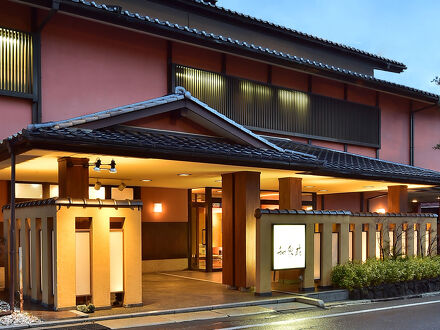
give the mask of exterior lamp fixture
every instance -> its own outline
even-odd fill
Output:
[[[154,203],[153,208],[153,212],[156,213],[162,213],[163,209],[162,207],[162,203]]]
[[[376,210],[376,213],[385,214],[386,212],[387,211],[383,208],[380,208]]]
[[[111,162],[107,164],[103,164],[101,160],[99,158],[93,163],[88,164],[88,166],[93,166],[93,170],[97,172],[99,172],[102,170],[107,170],[111,173],[117,173],[116,167],[116,163],[113,158]],[[107,166],[109,167],[102,167],[102,165]]]
[[[122,182],[121,182],[119,186],[118,185],[118,190],[121,191],[122,191],[126,188],[126,184]]]
[[[94,186],[94,189],[98,191],[99,191],[102,185],[102,184],[101,182],[97,180]]]

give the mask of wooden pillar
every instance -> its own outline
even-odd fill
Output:
[[[59,195],[60,198],[89,198],[89,168],[88,170],[89,158],[80,158],[64,157],[59,159],[58,160],[58,173]]]
[[[21,225],[20,235],[20,239],[22,250],[22,261],[23,283],[23,293],[24,297],[29,296],[30,289],[29,284],[29,277],[31,270],[29,270],[29,232],[30,226],[29,219],[23,219]]]
[[[355,226],[353,236],[353,260],[362,261],[362,224],[360,223],[356,223]]]
[[[349,223],[340,223],[339,230],[339,264],[343,264],[347,262],[349,259]]]
[[[331,286],[331,280],[330,276],[332,267],[332,223],[327,222],[322,224],[321,243],[323,248],[321,250],[321,287],[327,287]]]
[[[279,178],[279,209],[299,210],[302,209],[302,179],[293,177],[286,177],[284,178]]]
[[[397,213],[406,213],[408,208],[408,197],[407,186],[405,185],[400,185],[398,186],[388,186],[388,212]]]
[[[368,225],[368,258],[376,258],[376,223],[374,222],[370,222]]]
[[[223,261],[223,283],[235,288],[246,289],[255,285],[256,240],[256,229],[255,210],[260,207],[260,172],[237,172],[235,173],[222,175],[222,199],[223,216],[222,221],[223,231],[222,235],[223,239]]]
[[[49,199],[50,197],[50,184],[48,183],[43,183],[42,186],[42,198],[45,199]]]

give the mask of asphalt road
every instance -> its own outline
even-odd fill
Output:
[[[343,306],[334,306],[327,309],[315,309],[301,312],[289,311],[281,313],[268,314],[244,317],[231,318],[218,320],[189,322],[159,327],[148,327],[147,329],[245,329],[323,329],[327,330],[340,329],[440,329],[440,296],[431,296],[433,297],[381,302]]]

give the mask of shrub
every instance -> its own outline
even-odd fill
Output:
[[[428,279],[440,277],[440,256],[432,257],[409,257],[393,259],[378,260],[374,258],[368,259],[363,263],[350,261],[342,265],[338,265],[333,268],[331,275],[332,283],[337,287],[352,290],[358,288],[371,287],[389,283],[396,283],[414,280]]]

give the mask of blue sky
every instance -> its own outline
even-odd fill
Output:
[[[440,75],[440,26],[438,22],[440,11],[440,1],[436,0],[311,0],[304,1],[295,0],[219,0],[218,5],[260,18],[326,39],[348,45],[392,59],[402,62],[409,68],[400,74],[377,71],[376,77],[435,93],[440,95],[440,86],[434,85],[431,81],[435,75]]]

